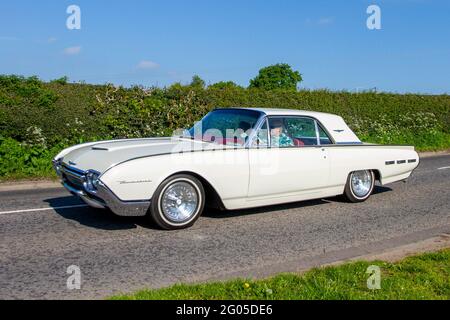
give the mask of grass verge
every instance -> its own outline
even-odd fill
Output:
[[[450,299],[450,248],[434,253],[428,253],[408,258],[396,263],[390,263],[381,261],[348,263],[341,265],[314,269],[302,274],[281,274],[270,278],[259,280],[253,280],[239,279],[230,281],[188,285],[184,284],[179,284],[166,288],[154,290],[144,290],[131,294],[114,296],[109,299],[118,300],[177,300],[185,299],[190,300],[233,299],[284,299],[325,299],[329,300],[352,299],[442,299],[446,300]],[[375,265],[381,268],[381,290],[367,289],[367,280],[370,275],[365,272],[370,265]]]

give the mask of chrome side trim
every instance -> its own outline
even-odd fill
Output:
[[[336,144],[341,145],[360,145],[364,143],[362,142],[339,142]]]
[[[314,124],[315,126],[317,146],[320,146],[321,144],[319,130],[318,123],[316,119],[314,119]]]

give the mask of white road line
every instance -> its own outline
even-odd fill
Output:
[[[437,169],[439,170],[450,169],[450,166],[446,166],[448,167],[441,167]]]
[[[0,215],[6,214],[19,213],[31,212],[40,211],[45,211],[62,209],[66,209],[83,207],[87,207],[89,205],[85,204],[81,204],[79,205],[64,206],[56,207],[42,208],[30,209],[16,210],[10,211],[6,211],[0,212]]]

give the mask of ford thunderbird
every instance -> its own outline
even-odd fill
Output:
[[[206,205],[228,210],[255,207],[342,195],[350,202],[363,202],[371,195],[376,181],[383,185],[407,179],[419,163],[419,157],[412,146],[385,146],[361,142],[340,116],[317,112],[281,109],[245,108],[214,109],[189,130],[179,131],[171,137],[113,140],[80,144],[61,151],[53,160],[53,166],[65,188],[85,201],[89,206],[109,209],[119,216],[147,216],[163,229],[177,229],[189,227],[198,219]]]

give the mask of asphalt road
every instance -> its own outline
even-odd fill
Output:
[[[337,198],[310,201],[256,209],[225,212],[206,212],[191,229],[177,231],[159,231],[144,218],[119,218],[106,210],[97,210],[86,207],[71,207],[82,203],[61,188],[0,192],[0,299],[64,299],[103,298],[113,294],[130,291],[145,287],[160,287],[179,282],[190,282],[233,277],[264,276],[277,272],[294,271],[414,242],[444,233],[450,233],[450,155],[422,159],[419,167],[407,183],[397,183],[384,187],[377,187],[374,194],[367,202],[359,204],[346,203]],[[69,290],[66,286],[69,265],[79,265],[82,276],[81,289]]]

